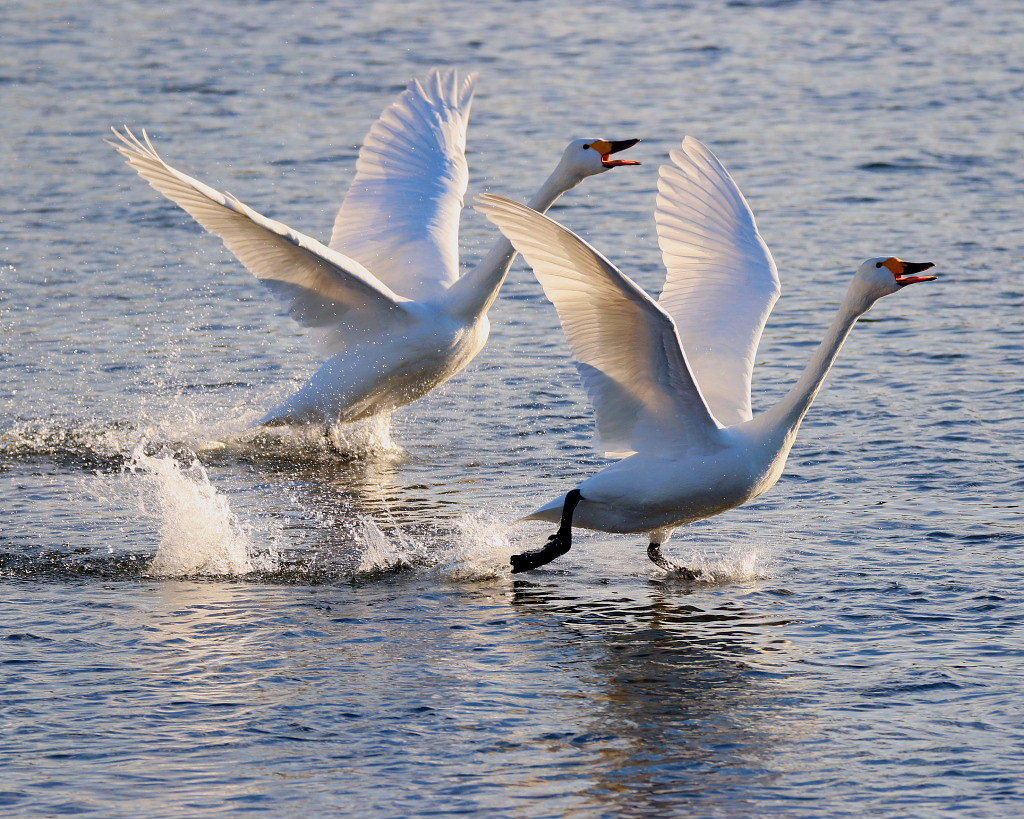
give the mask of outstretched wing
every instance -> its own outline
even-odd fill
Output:
[[[659,302],[675,320],[686,356],[712,413],[721,425],[728,426],[751,419],[751,377],[758,344],[767,318],[781,291],[775,263],[760,234],[748,204],[725,168],[701,142],[687,136],[680,147],[669,155],[674,164],[661,166],[655,217],[661,250],[669,274]]]
[[[468,178],[465,146],[475,75],[460,78],[456,71],[440,72],[433,69],[422,82],[414,80],[371,128],[359,153],[355,178],[336,217],[330,246],[361,262],[397,293],[416,301],[439,294],[458,278],[458,230]]]
[[[529,263],[558,312],[583,381],[595,409],[599,438],[610,457],[632,453],[661,454],[708,445],[717,427],[690,372],[671,317],[639,287],[580,237],[548,218],[523,205],[496,195],[479,196],[477,209],[494,222]]]
[[[119,142],[109,141],[151,186],[181,207],[205,228],[221,238],[225,244],[254,275],[283,301],[288,312],[299,324],[315,330],[314,335],[329,353],[344,347],[345,329],[379,323],[384,319],[398,320],[406,311],[400,298],[356,261],[285,225],[261,215],[231,195],[216,190],[168,165],[158,154],[146,133],[140,139],[126,128],[123,133],[113,128]]]

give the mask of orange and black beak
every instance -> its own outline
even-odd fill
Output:
[[[613,141],[605,140],[598,140],[592,143],[589,147],[601,153],[602,163],[605,167],[614,167],[632,165],[640,165],[641,163],[637,161],[625,160],[616,160],[610,159],[611,155],[627,149],[638,143],[641,139],[630,139],[626,140]]]
[[[935,280],[937,276],[922,276],[914,275],[933,268],[934,264],[930,262],[917,263],[904,261],[896,257],[891,257],[882,263],[892,272],[898,285],[902,287],[911,284]]]

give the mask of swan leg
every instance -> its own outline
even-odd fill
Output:
[[[512,573],[524,572],[544,565],[568,552],[571,546],[571,539],[572,519],[575,508],[583,498],[578,489],[572,489],[565,497],[559,528],[548,540],[544,547],[538,550],[518,554],[511,557]]]
[[[667,572],[677,575],[682,579],[688,581],[694,581],[700,578],[702,573],[700,569],[692,570],[678,565],[665,558],[661,551],[661,543],[657,542],[651,542],[648,547],[647,552],[649,558],[660,568]]]

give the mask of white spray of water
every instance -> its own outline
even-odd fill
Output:
[[[507,523],[481,510],[459,516],[451,530],[447,561],[442,573],[450,579],[467,580],[485,579],[508,576],[510,572],[510,555],[518,550],[510,538]]]
[[[154,426],[147,427],[144,431],[149,440],[166,442],[170,446],[183,446],[200,453],[226,450],[244,453],[252,448],[262,454],[305,460],[325,457],[334,458],[340,453],[354,457],[403,452],[391,436],[392,416],[386,413],[353,423],[339,423],[326,427],[316,424],[257,428],[252,425],[264,414],[262,410],[237,408],[216,418],[205,417],[189,407],[178,407],[176,412],[165,413]]]
[[[175,425],[173,432],[188,446],[198,452],[210,452],[224,449],[241,453],[251,450],[255,454],[295,460],[334,460],[340,455],[353,458],[386,456],[402,454],[404,450],[392,439],[392,414],[384,413],[357,422],[332,424],[326,427],[318,424],[266,427],[252,427],[263,412],[248,411],[212,429],[209,424]]]
[[[504,524],[483,511],[462,515],[448,526],[427,535],[418,535],[398,527],[389,527],[387,532],[373,520],[361,518],[355,532],[356,545],[361,549],[357,575],[371,575],[406,568],[427,568],[446,578],[456,580],[478,580],[507,576],[509,572],[509,557],[513,550]]]
[[[48,417],[35,419],[16,419],[0,431],[0,452],[15,457],[39,455],[66,454],[84,457],[117,458],[133,448],[139,436],[133,427],[127,424],[84,422],[68,418]]]
[[[394,571],[399,569],[431,565],[431,554],[425,544],[416,540],[397,526],[386,533],[374,519],[361,518],[355,522],[353,535],[356,546],[360,549],[360,560],[355,573],[368,575]]]
[[[693,570],[699,570],[701,574],[700,582],[712,584],[724,584],[757,580],[771,577],[775,572],[776,557],[779,549],[776,545],[766,542],[752,542],[745,539],[728,545],[711,548],[684,549],[675,555],[670,555],[672,545],[666,546],[666,555],[671,560]]]
[[[355,423],[339,423],[326,428],[317,424],[292,427],[253,428],[263,410],[237,407],[204,407],[203,411],[183,404],[174,404],[156,418],[141,414],[131,423],[48,416],[44,418],[16,419],[0,428],[0,452],[18,456],[56,453],[105,458],[128,458],[142,436],[151,455],[162,448],[185,449],[201,454],[225,452],[228,456],[257,457],[263,456],[299,460],[334,460],[340,455],[356,458],[372,456],[396,456],[405,453],[392,436],[392,418],[390,414],[381,414]]]
[[[485,580],[510,576],[509,557],[514,553],[536,548],[543,538],[535,529],[509,528],[507,521],[491,513],[478,511],[460,517],[444,528],[426,533],[414,533],[399,526],[383,527],[371,519],[360,518],[353,529],[353,539],[360,551],[360,561],[356,571],[357,575],[372,575],[404,569],[428,570],[445,579],[458,580]],[[742,539],[731,544],[705,548],[682,548],[669,559],[701,573],[700,584],[717,585],[754,581],[774,576],[780,547],[771,542]],[[641,570],[641,576],[671,579],[673,573],[666,573],[651,565]],[[611,572],[617,564],[621,572],[629,570],[617,559],[606,567]],[[641,565],[648,563],[645,555],[639,549],[635,561]],[[599,560],[607,561],[608,554],[595,555]]]
[[[207,471],[195,458],[183,465],[168,452],[148,456],[140,443],[133,452],[127,468],[128,473],[141,477],[143,491],[139,497],[140,511],[155,519],[159,526],[160,541],[157,553],[149,567],[150,573],[158,576],[239,575],[273,568],[273,555],[256,555],[249,532],[230,508],[227,500],[210,481]]]
[[[392,423],[393,417],[391,413],[382,413],[357,422],[335,424],[329,429],[328,436],[331,443],[338,451],[356,454],[391,454],[400,453],[404,451],[392,438]]]

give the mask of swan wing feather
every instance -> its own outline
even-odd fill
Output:
[[[472,102],[475,74],[460,78],[457,72],[432,70],[422,81],[413,80],[370,130],[359,153],[356,174],[335,220],[330,246],[361,262],[397,293],[416,301],[438,296],[458,278],[458,230],[468,178],[468,167],[465,155],[466,134]]]
[[[751,379],[757,348],[763,329],[781,290],[776,265],[759,232],[749,205],[725,168],[708,148],[692,137],[685,137],[681,147],[670,153],[672,163],[661,166],[655,215],[659,242],[668,274],[659,303],[674,318],[685,353],[710,409],[724,427],[751,419]]]
[[[584,385],[596,411],[598,437],[606,454],[616,458],[635,452],[654,454],[691,450],[709,444],[717,427],[692,376],[677,336],[674,320],[638,286],[579,236],[526,206],[496,195],[479,196],[477,208],[496,224],[529,263],[559,315]]]
[[[108,141],[151,186],[183,209],[205,228],[222,239],[226,247],[272,292],[282,301],[287,311],[299,324],[312,330],[313,336],[328,353],[343,348],[345,331],[357,325],[399,320],[406,312],[401,299],[358,262],[281,223],[263,216],[231,195],[217,190],[173,168],[160,157],[145,130],[140,139],[126,127],[123,132],[112,128],[118,142]]]

